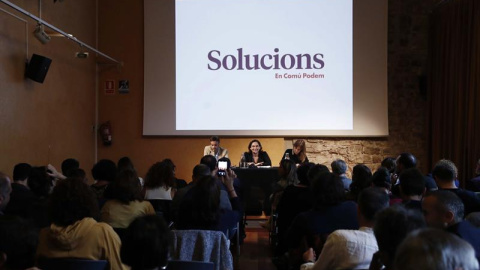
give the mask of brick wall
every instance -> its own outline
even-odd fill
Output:
[[[333,138],[307,139],[307,155],[312,162],[324,164],[330,166],[331,161],[338,158],[345,160],[349,166],[350,172],[354,165],[361,163],[365,164],[374,170],[379,166],[383,158],[390,156],[396,157],[400,152],[412,152],[419,161],[420,169],[425,172],[429,170],[427,164],[427,103],[425,97],[420,92],[419,77],[425,73],[427,61],[428,47],[428,12],[435,0],[389,0],[388,43],[388,80],[389,136],[385,138]]]

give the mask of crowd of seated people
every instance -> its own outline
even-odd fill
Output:
[[[71,258],[108,261],[108,269],[164,269],[172,258],[169,254],[174,230],[217,231],[232,241],[235,234],[243,234],[243,207],[240,182],[232,169],[228,158],[205,155],[192,170],[192,180],[189,184],[175,177],[175,165],[169,158],[153,164],[142,181],[129,157],[123,157],[117,163],[106,159],[98,161],[91,170],[95,182],[89,186],[85,173],[77,160],[70,158],[61,163],[61,173],[52,166],[34,166],[21,162],[13,168],[13,178],[0,172],[0,269],[35,269],[44,259]],[[396,159],[388,158],[373,172],[367,165],[357,164],[353,167],[351,184],[347,175],[348,164],[339,158],[331,163],[331,169],[324,165],[309,163],[301,153],[303,145],[299,144],[289,155],[289,159],[282,157],[279,170],[281,176],[272,198],[273,212],[277,218],[268,229],[276,231],[274,262],[278,269],[477,269],[480,256],[480,199],[475,192],[462,189],[456,183],[458,172],[454,163],[448,160],[440,160],[434,166],[430,177],[425,176],[416,167],[416,159],[412,154],[403,153]],[[254,139],[250,144],[252,162],[258,166],[266,163],[266,151],[262,154],[260,142]],[[152,203],[156,200],[166,200],[170,208],[157,210]],[[229,165],[224,175],[218,173],[217,161],[226,161]]]

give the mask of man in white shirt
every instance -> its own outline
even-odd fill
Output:
[[[214,156],[217,160],[221,158],[226,157],[228,158],[228,150],[219,146],[220,144],[220,140],[218,136],[214,136],[210,137],[210,145],[205,146],[204,151],[204,156],[209,155],[210,155]]]
[[[312,270],[329,269],[368,269],[374,253],[378,251],[377,242],[373,232],[374,218],[376,213],[389,206],[389,196],[383,189],[371,187],[366,189],[361,192],[358,200],[358,219],[360,226],[359,230],[338,230],[329,235],[318,259],[314,264],[315,254],[311,247],[303,256],[305,263],[301,266],[301,270],[314,269]]]

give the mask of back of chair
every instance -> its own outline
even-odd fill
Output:
[[[166,269],[169,270],[214,270],[216,265],[212,262],[189,261],[169,261]]]
[[[220,231],[198,230],[174,230],[174,236],[173,247],[171,255],[173,260],[188,261],[194,261],[211,262],[215,263],[215,270],[228,270],[233,269],[233,260],[232,255],[229,250],[229,242],[224,234]]]
[[[105,260],[92,260],[73,258],[39,258],[38,263],[38,267],[43,270],[59,270],[63,269],[74,270],[102,270],[107,269],[108,262]]]
[[[169,215],[170,215],[170,211],[172,200],[153,199],[149,199],[151,200],[147,200],[151,203],[157,214],[158,215],[163,217],[167,223],[172,220],[171,219]]]

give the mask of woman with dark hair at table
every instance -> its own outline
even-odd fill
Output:
[[[295,141],[292,149],[287,149],[284,154],[282,158],[283,159],[288,159],[292,160],[297,166],[297,167],[301,165],[302,164],[308,163],[309,161],[306,155],[306,148],[305,141],[300,139]],[[288,154],[288,158],[287,158],[287,154]]]
[[[248,148],[249,151],[244,153],[245,161],[246,161],[248,166],[250,167],[263,166],[272,166],[271,161],[267,153],[268,152],[263,151],[263,149],[261,143],[256,138],[249,143]]]

